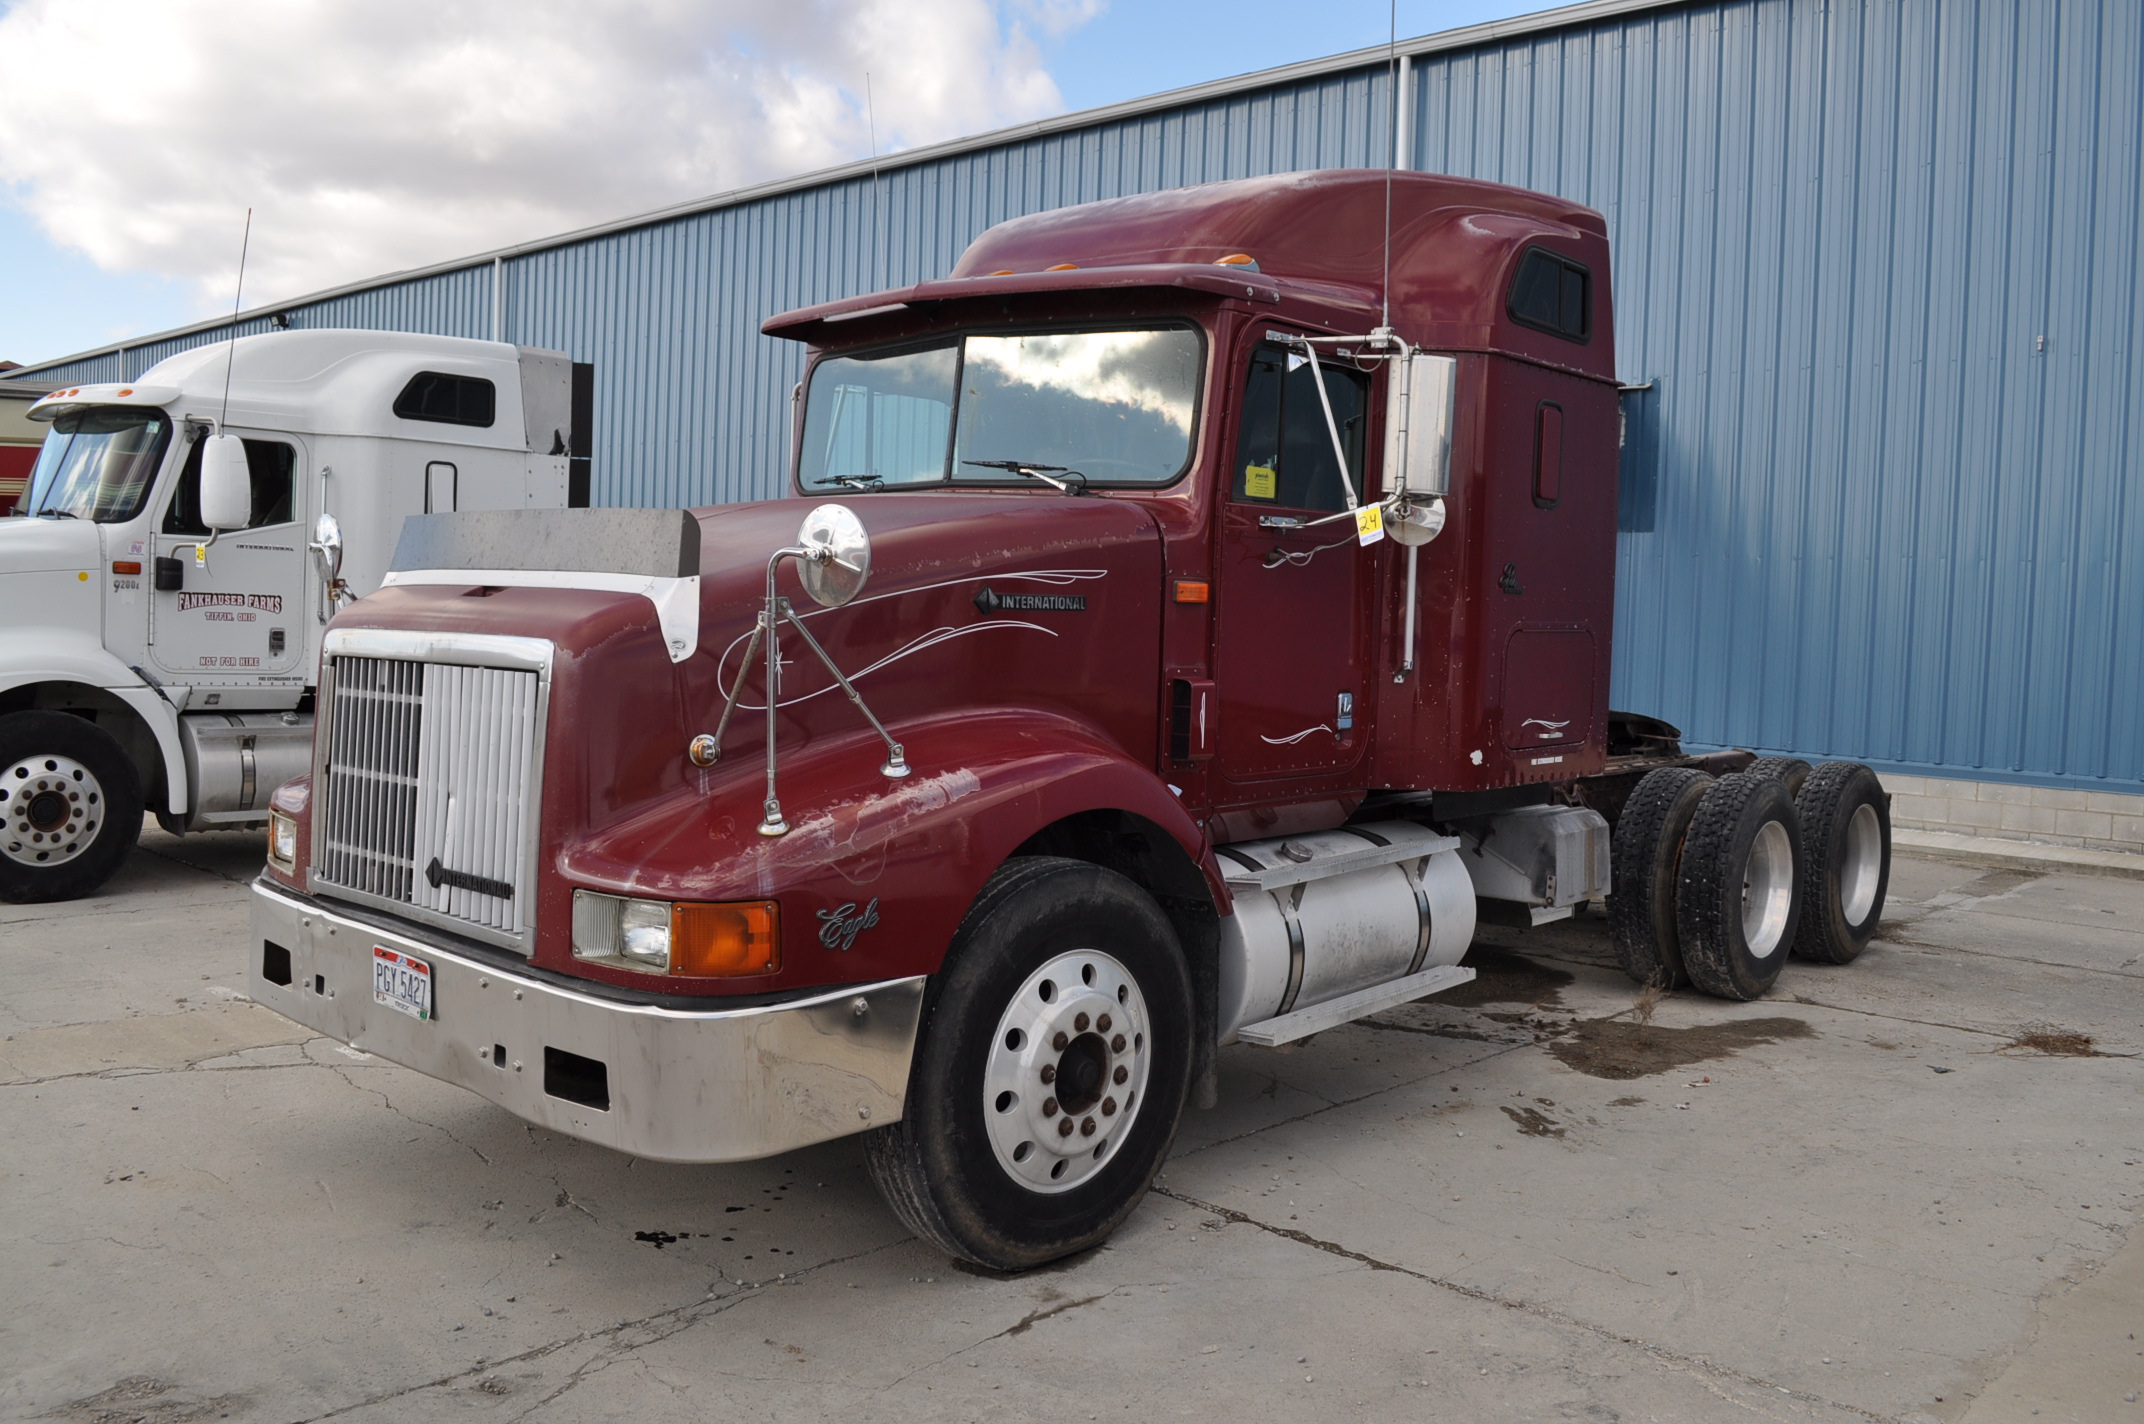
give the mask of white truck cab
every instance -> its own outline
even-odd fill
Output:
[[[114,871],[137,838],[145,806],[173,832],[261,823],[273,788],[308,768],[321,632],[338,605],[378,588],[407,514],[568,505],[574,369],[565,354],[484,341],[374,331],[318,330],[269,333],[201,347],[163,361],[131,382],[60,387],[32,404],[29,417],[51,424],[13,518],[0,519],[0,900],[54,900],[89,894]]]

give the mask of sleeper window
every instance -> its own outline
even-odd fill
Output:
[[[1585,266],[1541,248],[1528,249],[1520,263],[1507,304],[1509,315],[1518,323],[1580,342],[1586,341],[1590,333],[1590,276]]]
[[[1232,496],[1239,502],[1329,513],[1349,507],[1309,359],[1299,352],[1262,344],[1252,355],[1246,381],[1236,461],[1232,477]],[[1324,383],[1357,497],[1361,500],[1369,387],[1366,375],[1320,358]]]

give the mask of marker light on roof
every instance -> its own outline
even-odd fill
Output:
[[[1062,271],[1077,270],[1077,264],[1064,263],[1051,266],[1044,270],[1053,272]]]
[[[1238,253],[1225,256],[1217,260],[1215,265],[1223,265],[1244,268],[1254,272],[1260,271],[1259,265],[1255,259],[1247,254]]]

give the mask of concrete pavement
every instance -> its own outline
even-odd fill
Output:
[[[244,882],[259,865],[255,836],[172,839],[155,830],[102,897],[60,907],[0,906],[0,1282],[0,1417],[99,1420],[1077,1419],[1081,1418],[2144,1421],[2144,1264],[2144,1023],[2144,881],[1899,857],[1883,941],[1850,968],[1792,965],[1769,1000],[1746,1006],[1672,995],[1641,1026],[1599,920],[1481,936],[1476,984],[1284,1051],[1226,1050],[1220,1108],[1190,1115],[1162,1184],[1106,1249],[1020,1278],[974,1275],[907,1238],[870,1190],[853,1140],[738,1168],[688,1168],[634,1161],[532,1129],[483,1101],[311,1035],[243,998]]]

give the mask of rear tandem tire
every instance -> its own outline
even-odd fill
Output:
[[[1810,764],[1801,758],[1782,756],[1759,757],[1743,770],[1745,774],[1768,776],[1779,780],[1785,785],[1790,798],[1798,797],[1804,784],[1811,773]]]
[[[1650,771],[1634,788],[1619,817],[1613,841],[1612,892],[1608,900],[1610,927],[1618,963],[1634,982],[1668,990],[1688,983],[1678,943],[1676,922],[1678,874],[1687,830],[1714,778],[1698,768],[1670,767]]]
[[[1811,773],[1796,799],[1803,830],[1802,911],[1793,949],[1798,959],[1843,966],[1856,958],[1875,935],[1885,902],[1891,858],[1891,832],[1887,794],[1871,768],[1851,762],[1827,762]]]
[[[1194,1016],[1190,977],[1172,925],[1150,896],[1125,876],[1083,861],[1025,856],[1008,861],[984,887],[963,922],[927,1001],[902,1120],[864,1136],[868,1172],[895,1213],[914,1233],[960,1259],[1002,1272],[1027,1269],[1100,1244],[1142,1201],[1173,1141],[1189,1089]]]
[[[1677,925],[1684,965],[1694,986],[1717,997],[1749,1001],[1763,996],[1776,982],[1796,933],[1800,901],[1801,836],[1796,811],[1780,779],[1744,772],[1719,779],[1707,793],[1692,822],[1684,848],[1677,897]]]
[[[143,795],[138,771],[117,742],[88,719],[58,711],[23,711],[0,717],[0,900],[24,904],[68,900],[92,894],[121,866],[141,835]]]

